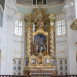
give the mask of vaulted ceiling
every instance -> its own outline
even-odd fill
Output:
[[[47,13],[51,13],[58,14],[63,13],[64,1],[65,0],[47,0],[47,5],[41,6],[41,8],[46,8],[47,9]],[[23,13],[21,14],[27,15],[27,13],[33,13],[33,9],[36,8],[40,7],[36,5],[33,5],[32,2],[34,0],[17,0],[16,8],[17,6],[18,13]]]
[[[48,0],[46,1],[48,6],[49,4],[50,6],[58,4],[64,3],[64,0]],[[26,5],[24,6],[28,5],[32,5],[33,0],[17,0],[17,4]]]

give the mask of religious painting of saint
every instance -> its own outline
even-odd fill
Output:
[[[46,36],[42,34],[39,34],[35,36],[34,39],[33,50],[34,48],[34,53],[37,53],[42,52],[43,53],[47,51],[47,40]]]

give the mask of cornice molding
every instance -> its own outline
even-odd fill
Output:
[[[48,5],[39,5],[41,6],[37,5],[24,5],[16,3],[16,5],[22,6],[23,7],[34,8],[40,8],[38,7],[45,8],[54,7],[59,6],[65,4],[63,3],[55,5],[50,5],[52,6]]]
[[[63,13],[56,14],[56,16],[65,15],[65,13],[61,12]]]

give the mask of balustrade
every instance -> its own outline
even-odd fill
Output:
[[[0,75],[0,77],[30,77],[30,76],[18,75]],[[62,76],[58,75],[56,76],[47,76],[48,77],[77,77],[77,75],[66,75]],[[38,77],[40,76],[35,76]],[[41,77],[42,77],[42,76],[41,75]],[[43,77],[44,77],[44,76],[43,75]],[[46,77],[46,76],[45,76],[45,77]]]

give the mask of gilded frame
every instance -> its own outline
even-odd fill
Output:
[[[37,31],[33,32],[33,44],[34,42],[34,37],[39,34],[42,34],[46,36],[47,40],[47,54],[48,52],[48,32],[44,31],[44,29],[42,28],[38,28]]]

